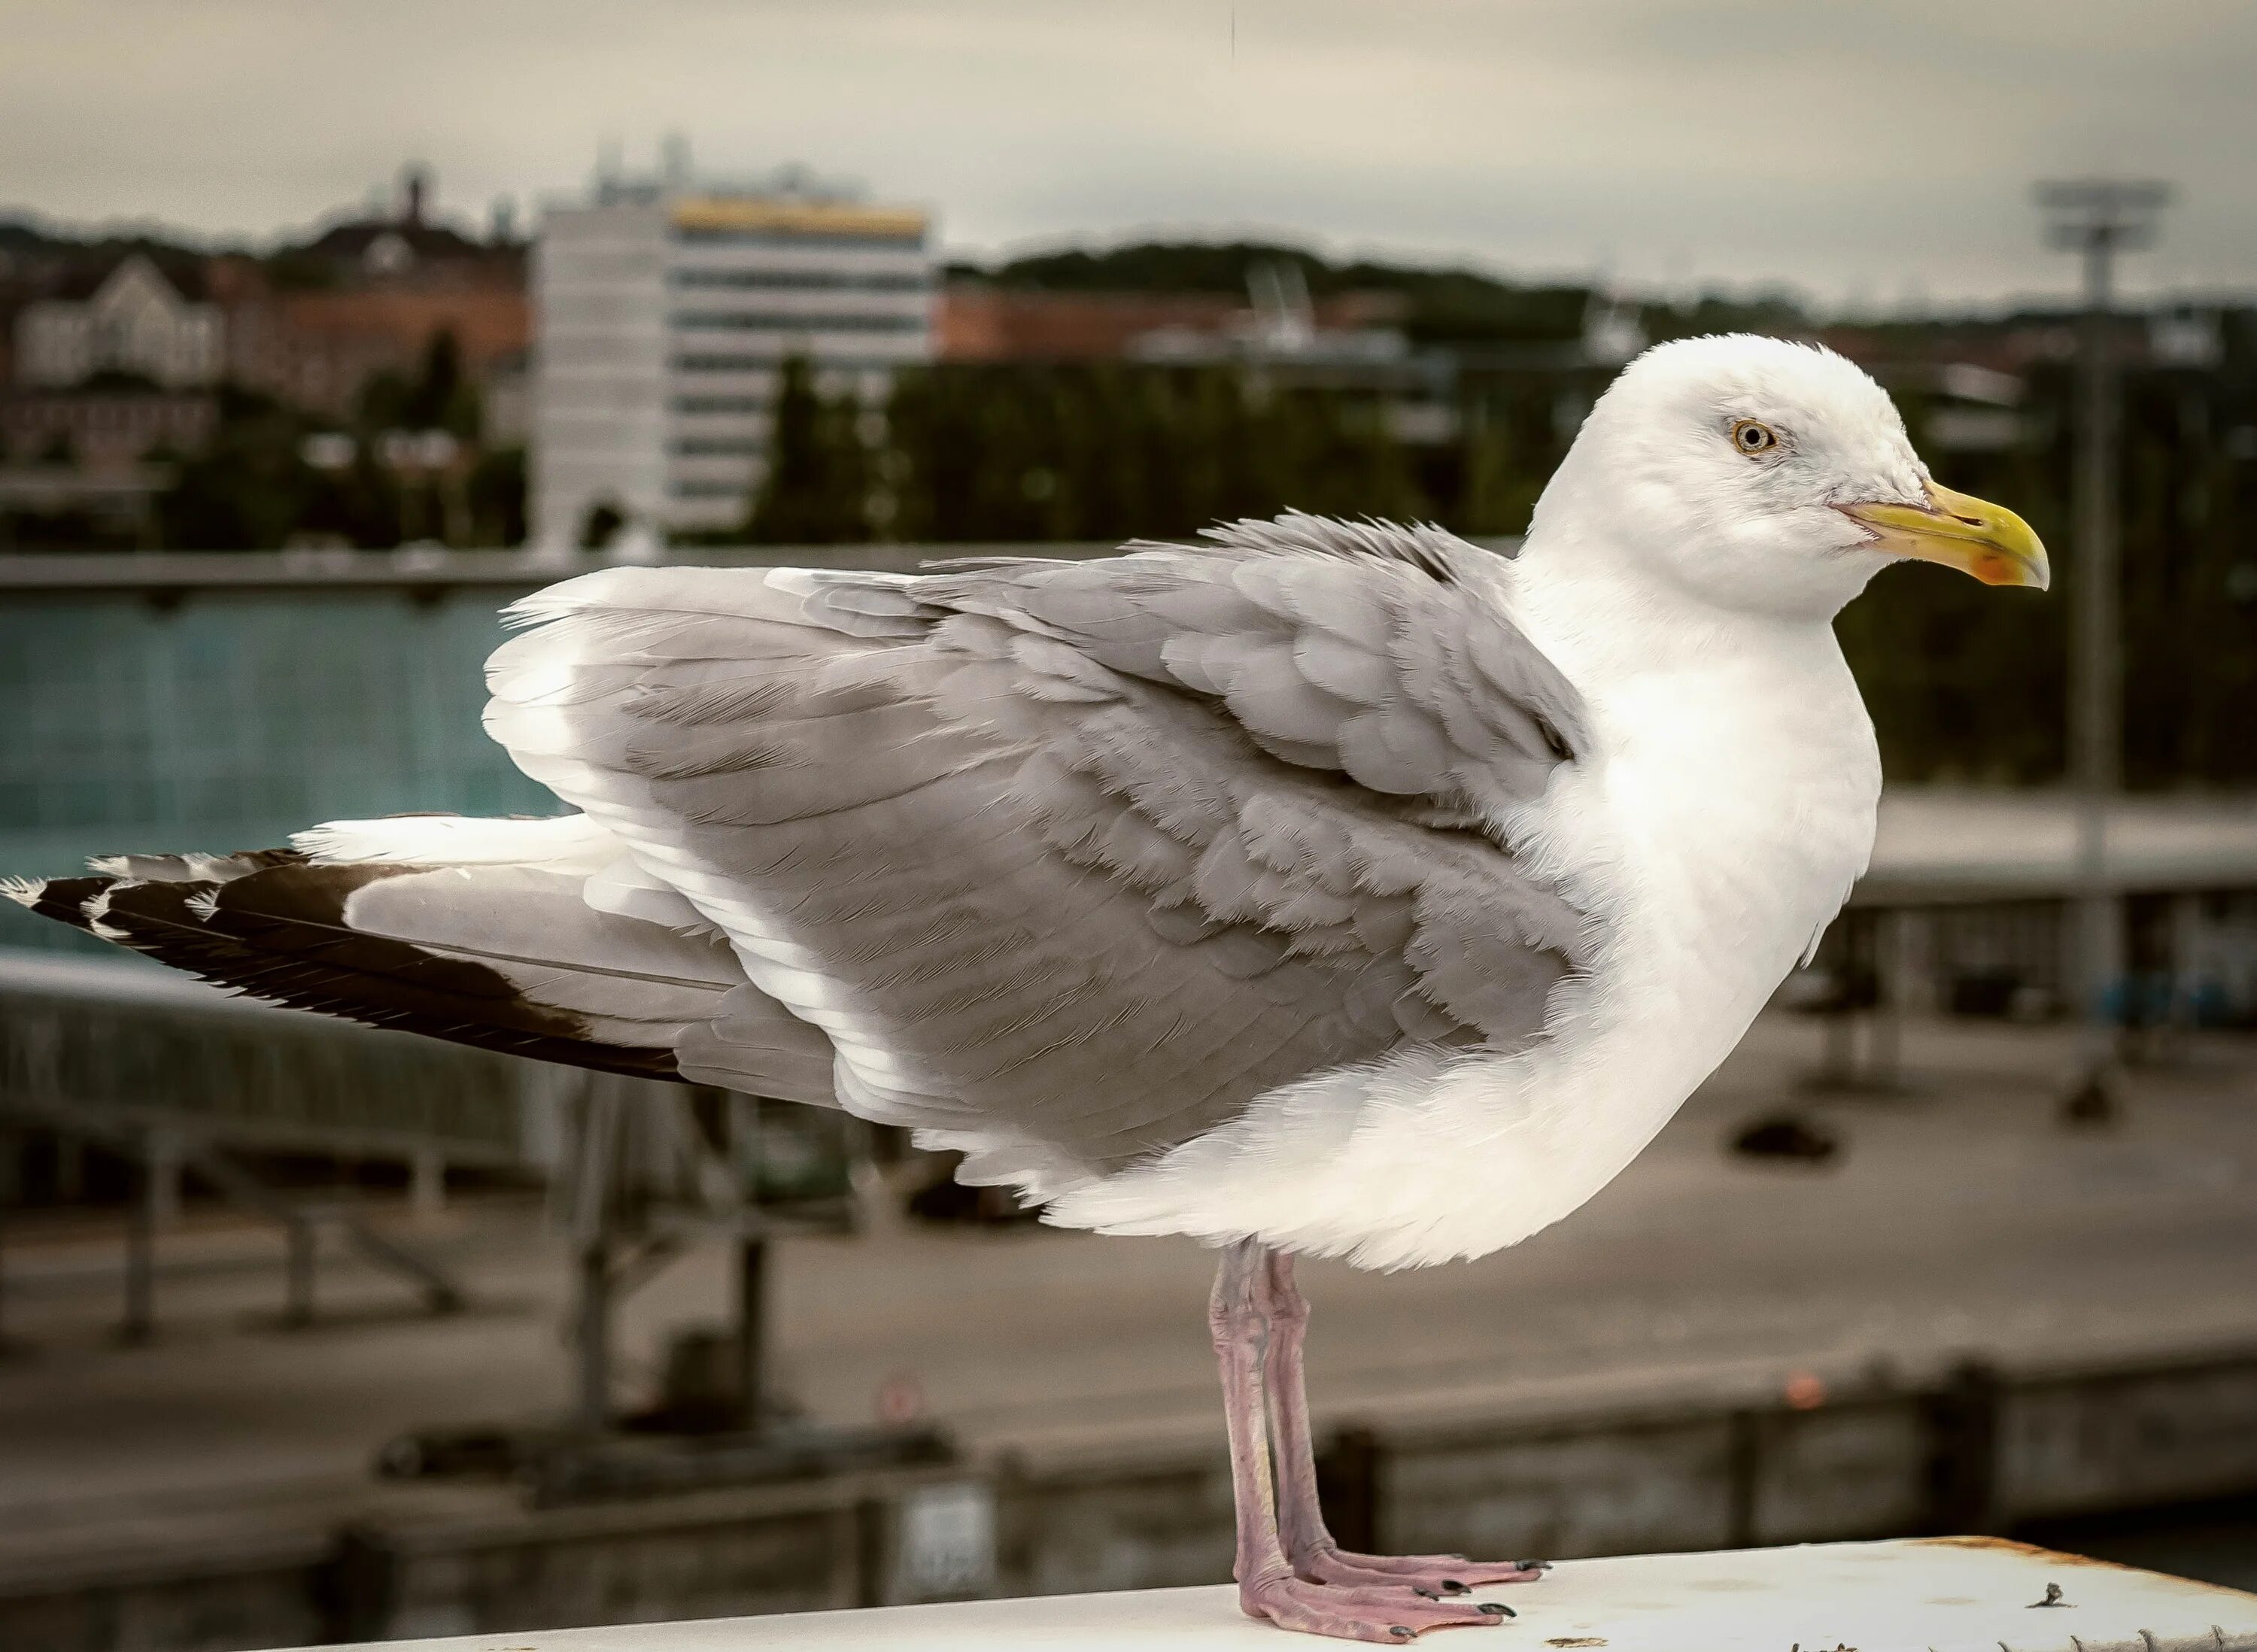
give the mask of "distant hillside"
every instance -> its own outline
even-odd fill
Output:
[[[1312,298],[1350,292],[1397,293],[1406,303],[1405,328],[1414,338],[1439,342],[1539,341],[1573,338],[1580,330],[1589,293],[1581,286],[1517,285],[1465,270],[1431,270],[1370,262],[1336,264],[1300,248],[1256,242],[1138,243],[1098,251],[1076,248],[1013,259],[992,267],[954,265],[951,274],[983,279],[1004,287],[1059,291],[1248,294],[1249,274],[1261,266],[1298,265]]]
[[[1298,267],[1313,298],[1350,292],[1381,292],[1401,295],[1407,307],[1405,330],[1420,342],[1467,343],[1551,342],[1574,338],[1581,331],[1593,292],[1583,284],[1522,284],[1461,267],[1439,269],[1370,261],[1337,263],[1291,245],[1253,242],[1202,243],[1150,242],[1097,250],[1079,247],[1019,258],[991,266],[961,264],[951,267],[951,276],[984,280],[1003,287],[1056,291],[1248,293],[1249,273],[1258,266],[1288,263]],[[1730,300],[1711,298],[1686,311],[1644,306],[1645,329],[1654,338],[1744,327],[1790,332],[1808,331],[1810,321],[1789,299]]]
[[[0,214],[0,253],[17,256],[46,253],[78,254],[103,250],[159,251],[185,257],[204,257],[214,250],[188,237],[153,232],[145,229],[110,229],[83,230],[53,225],[36,216],[20,214]]]
[[[84,233],[62,229],[25,216],[0,217],[0,293],[11,289],[22,294],[80,295],[80,291],[132,252],[148,256],[180,291],[193,296],[202,292],[203,270],[210,251],[181,239],[145,231],[108,229]]]
[[[443,219],[407,223],[388,217],[359,213],[332,217],[320,225],[258,250],[239,243],[204,243],[187,234],[130,227],[81,228],[54,224],[28,215],[0,215],[0,318],[32,297],[81,297],[123,259],[136,251],[150,258],[180,292],[191,298],[204,295],[206,272],[215,257],[246,258],[262,268],[266,280],[278,289],[323,289],[350,279],[371,241],[386,234],[402,237],[420,258],[450,261],[492,259],[507,271],[522,268],[523,244],[485,242]]]

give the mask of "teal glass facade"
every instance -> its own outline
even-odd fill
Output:
[[[227,850],[280,844],[288,832],[322,821],[424,809],[487,814],[561,812],[552,794],[520,773],[481,730],[484,659],[505,635],[497,611],[519,592],[481,584],[461,588],[309,587],[241,589],[9,591],[0,615],[0,874],[53,875],[77,870],[89,855],[122,851]],[[108,948],[0,902],[0,945]]]

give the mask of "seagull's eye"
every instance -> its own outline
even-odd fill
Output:
[[[1730,438],[1737,449],[1744,455],[1751,457],[1758,456],[1776,449],[1779,444],[1779,439],[1772,428],[1761,421],[1751,419],[1739,419],[1730,427]]]

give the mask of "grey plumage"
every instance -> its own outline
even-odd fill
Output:
[[[1541,1032],[1548,990],[1586,957],[1585,921],[1483,825],[1497,809],[1529,800],[1584,736],[1576,694],[1460,568],[1484,554],[1436,531],[1291,517],[1220,531],[1212,547],[1143,546],[1100,562],[981,561],[912,577],[802,571],[613,569],[541,593],[520,610],[537,627],[496,653],[488,725],[526,769],[600,822],[733,942],[756,986],[830,1036],[845,1105],[979,1151],[988,1170],[1044,1184],[1118,1168],[1213,1127],[1263,1091],[1310,1073],[1374,1060],[1406,1041],[1513,1048]]]

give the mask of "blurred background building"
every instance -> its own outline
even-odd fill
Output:
[[[896,369],[931,357],[934,268],[929,218],[921,210],[867,205],[796,170],[740,187],[695,182],[679,146],[667,174],[652,179],[602,178],[591,201],[544,211],[533,285],[542,339],[536,373],[532,526],[536,540],[559,547],[602,543],[626,526],[651,537],[744,529],[754,493],[766,477],[784,366],[795,357],[808,364],[818,392],[881,414]]]
[[[217,306],[183,298],[146,256],[136,254],[119,262],[83,297],[54,296],[28,304],[17,317],[16,370],[18,381],[30,387],[73,387],[103,374],[145,378],[161,389],[203,388],[219,382],[223,368],[223,319]]]
[[[261,251],[193,247],[149,236],[76,237],[18,222],[0,223],[0,319],[5,319],[7,386],[0,392],[0,546],[58,550],[514,541],[523,536],[523,458],[531,331],[524,244],[505,208],[478,234],[438,216],[429,171],[409,166],[391,196]]]

